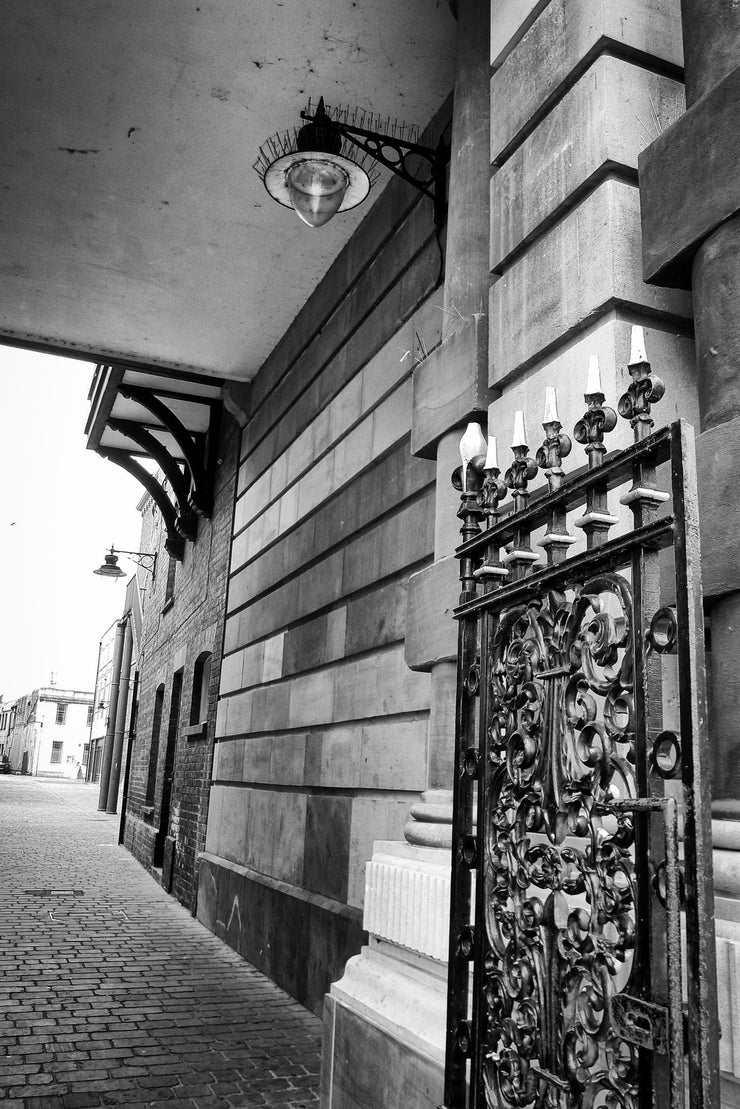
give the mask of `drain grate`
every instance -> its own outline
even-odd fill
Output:
[[[43,889],[29,889],[22,891],[27,895],[43,897],[58,896],[78,897],[83,895],[84,891],[80,889],[66,889],[47,888]]]

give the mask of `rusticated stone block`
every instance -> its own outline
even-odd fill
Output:
[[[457,603],[459,592],[459,565],[453,556],[439,560],[409,578],[409,591],[405,648],[406,665],[415,670],[429,670],[435,663],[455,658],[457,650],[457,624],[452,615],[452,610]]]
[[[636,173],[639,154],[654,135],[674,122],[685,108],[682,84],[619,58],[606,55],[600,56],[491,179],[491,269],[500,272],[508,256],[531,240],[550,220],[599,179],[617,167]]]
[[[687,111],[670,130],[660,135],[639,159],[642,217],[644,276],[646,281],[685,288],[691,288],[691,262],[698,246],[717,226],[740,210],[740,181],[737,170],[740,159],[740,130],[736,124],[740,104],[740,70],[739,66]]]
[[[618,304],[644,308],[678,317],[690,317],[690,298],[685,293],[646,286],[641,279],[641,245],[638,190],[633,186],[611,178],[603,183],[510,267],[492,288],[490,302],[491,360],[489,375],[490,385],[500,385]]]
[[[492,106],[491,161],[500,166],[569,84],[599,55],[607,51],[641,57],[648,64],[655,58],[662,69],[674,66],[677,77],[682,63],[682,44],[679,0],[653,0],[649,5],[642,0],[621,0],[618,5],[611,0],[551,0],[516,47],[493,76],[491,83]]]
[[[509,449],[516,410],[523,410],[531,454],[545,438],[542,424],[546,386],[556,386],[560,419],[564,429],[572,438],[574,425],[586,408],[584,397],[590,355],[599,357],[602,384],[607,404],[616,408],[618,400],[631,381],[627,368],[630,352],[632,320],[612,310],[594,326],[565,342],[523,376],[516,379],[489,407],[488,430],[498,438],[500,467],[505,470],[513,457]],[[656,429],[682,417],[694,426],[698,424],[694,343],[690,335],[677,333],[674,328],[661,327],[657,321],[644,327],[648,355],[654,372],[666,382],[666,395],[652,408]],[[625,448],[634,441],[629,421],[620,418],[614,431],[607,436],[606,445],[609,450]],[[587,462],[583,447],[574,442],[572,452],[563,462],[564,469],[569,473]],[[529,486],[533,490],[547,483],[541,470]]]
[[[468,420],[474,413],[484,411],[487,402],[486,369],[488,338],[487,317],[476,313],[416,367],[413,376],[412,454],[423,457],[434,457],[437,442],[447,432]]]
[[[491,65],[495,70],[499,66],[551,0],[500,0],[491,10]]]
[[[700,515],[702,551],[702,584],[705,597],[713,597],[740,590],[740,563],[737,557],[737,537],[740,532],[740,500],[737,494],[737,476],[740,471],[740,416],[702,433],[696,438],[698,494]]]

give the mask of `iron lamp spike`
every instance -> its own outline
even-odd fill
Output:
[[[512,448],[527,446],[527,439],[523,411],[516,410],[514,420],[514,428],[512,442],[511,444]]]
[[[589,361],[587,383],[585,397],[594,396],[599,394],[603,395],[603,391],[600,373],[599,360],[597,355],[589,355]]]
[[[631,331],[631,348],[628,366],[644,364],[648,364],[644,333],[644,328],[639,325],[633,325]]]

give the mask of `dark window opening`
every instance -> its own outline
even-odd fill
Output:
[[[206,721],[208,713],[211,662],[212,656],[210,652],[203,652],[196,660],[194,669],[190,715],[190,724],[194,725]]]
[[[52,745],[50,761],[51,764],[60,764],[62,760],[63,743],[60,741],[53,741]]]
[[[165,690],[163,684],[156,689],[154,708],[147,780],[146,799],[146,804],[153,805],[156,785],[160,733]]]
[[[67,709],[67,703],[58,703],[56,707],[56,717],[55,722],[59,725],[63,725],[66,723]]]
[[[154,867],[161,867],[163,863],[165,837],[169,834],[170,811],[174,777],[183,680],[183,671],[179,670],[174,674],[170,706],[166,747],[162,776],[162,787],[158,830],[154,845],[153,862]]]
[[[167,571],[167,578],[166,582],[164,604],[163,608],[167,610],[174,602],[176,578],[177,560],[170,556]]]

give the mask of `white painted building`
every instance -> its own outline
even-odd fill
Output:
[[[37,689],[3,706],[3,715],[7,714],[8,725],[4,745],[12,770],[23,774],[56,776],[71,778],[84,777],[89,749],[89,738],[92,716],[93,696],[91,692],[58,688],[53,685]]]

